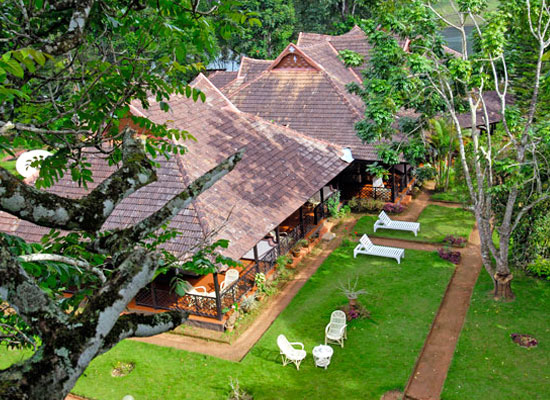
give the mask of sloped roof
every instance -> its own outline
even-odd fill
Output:
[[[501,105],[501,101],[496,91],[483,91],[483,98],[487,112],[489,124],[496,123],[502,121]],[[472,128],[471,116],[471,112],[467,112],[458,115],[458,118],[461,128]],[[485,114],[481,105],[476,112],[476,119],[477,127],[486,126],[485,118]],[[506,105],[512,105],[514,101],[513,96],[506,96]]]
[[[159,105],[153,105],[147,110],[139,110],[153,121],[160,123],[170,120],[169,126],[184,128],[196,138],[197,142],[184,142],[190,151],[181,158],[183,169],[189,182],[197,178],[231,154],[244,147],[245,155],[234,170],[199,197],[195,204],[211,229],[222,226],[216,237],[230,239],[230,245],[225,254],[235,258],[241,257],[270,231],[283,221],[321,188],[340,173],[348,164],[340,159],[342,148],[325,142],[314,140],[298,132],[274,124],[252,115],[235,111],[231,104],[203,75],[195,81],[195,86],[205,92],[207,99],[219,98],[227,105],[223,108],[196,103],[182,97],[175,97],[170,102],[171,110],[168,114],[161,111]]]
[[[229,101],[207,78],[201,75],[193,85],[206,93],[207,103],[195,102],[182,96],[175,96],[168,102],[171,109],[168,113],[161,111],[159,104],[153,101],[148,109],[143,109],[139,103],[132,103],[131,113],[143,115],[157,123],[167,123],[170,127],[188,130],[198,141],[185,141],[189,151],[183,156],[175,155],[169,160],[159,159],[158,181],[146,186],[127,198],[116,208],[103,227],[109,229],[128,226],[137,222],[157,210],[170,198],[225,158],[244,147],[246,153],[234,170],[219,181],[172,220],[170,227],[183,233],[164,246],[180,256],[193,246],[215,231],[214,239],[225,238],[231,241],[224,255],[238,259],[246,253],[268,232],[272,230],[344,169],[349,165],[340,159],[342,148],[309,138],[302,134],[239,111]],[[21,220],[14,232],[9,220],[2,220],[0,227],[22,236],[27,240],[38,240],[47,230]],[[91,189],[114,170],[98,155],[90,154],[94,180]],[[80,198],[86,191],[64,177],[53,189],[57,194]]]
[[[240,67],[234,79],[228,83],[223,86],[218,85],[216,81],[211,81],[211,83],[219,89],[223,89],[225,93],[236,89],[242,85],[247,83],[254,79],[271,65],[272,60],[263,60],[255,59],[244,56],[241,59]]]
[[[378,160],[377,152],[373,144],[364,144],[357,136],[354,126],[363,116],[364,105],[360,99],[346,90],[345,85],[351,81],[357,81],[357,77],[342,64],[332,46],[326,42],[302,49],[294,44],[289,45],[269,67],[253,80],[232,91],[224,90],[230,100],[241,110],[302,132],[311,137],[351,148],[354,158],[366,160]],[[279,68],[280,62],[290,54],[297,55],[310,63],[311,68],[305,68],[300,60],[293,69],[287,63],[283,68]]]
[[[207,76],[209,77],[208,78],[216,87],[221,88],[222,88],[232,81],[237,77],[238,71],[217,71]]]
[[[344,50],[352,50],[362,55],[367,60],[369,59],[372,46],[368,43],[366,34],[357,25],[348,32],[341,35],[329,35],[301,32],[299,33],[297,45],[304,48],[324,42],[328,42],[334,47],[337,52]],[[358,77],[361,77],[361,71],[364,67],[360,66],[358,67],[354,67],[353,70]]]

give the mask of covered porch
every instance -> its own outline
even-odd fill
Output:
[[[240,265],[234,268],[238,271],[238,279],[222,289],[226,276],[227,271],[209,274],[201,276],[179,273],[178,278],[186,280],[195,288],[202,286],[206,289],[206,293],[202,294],[188,292],[181,297],[171,289],[170,283],[176,275],[173,273],[158,277],[149,285],[138,293],[133,304],[142,311],[146,308],[152,311],[159,310],[181,310],[187,312],[191,315],[221,322],[230,310],[234,304],[239,304],[243,298],[247,296],[255,290],[255,277],[257,273],[263,273],[268,276],[274,271],[278,257],[286,254],[302,239],[316,236],[323,222],[329,215],[327,204],[328,199],[336,192],[326,186],[278,225],[271,232],[265,232],[263,237],[247,252],[240,259]],[[219,327],[214,329],[223,329],[223,323],[209,325]]]
[[[356,160],[344,171],[338,176],[338,186],[342,192],[342,199],[348,200],[354,197],[366,198],[370,198],[387,202],[396,202],[400,196],[412,180],[412,167],[407,163],[403,162],[389,167],[389,175],[378,179],[367,172],[367,166],[370,162],[360,160]]]

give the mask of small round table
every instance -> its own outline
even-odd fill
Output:
[[[326,369],[330,363],[333,352],[333,348],[327,345],[320,345],[313,348],[312,352],[315,364],[318,367],[322,367]]]

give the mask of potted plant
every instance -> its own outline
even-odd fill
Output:
[[[345,295],[348,300],[349,304],[351,308],[355,308],[357,305],[357,300],[359,295],[368,293],[365,289],[357,289],[358,282],[358,278],[357,276],[353,282],[350,278],[346,284],[340,282],[339,288],[341,292]]]

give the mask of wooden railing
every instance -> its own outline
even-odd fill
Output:
[[[260,259],[258,263],[252,264],[240,274],[239,279],[220,293],[220,302],[214,297],[187,293],[183,296],[179,296],[171,291],[160,289],[152,284],[140,291],[136,296],[135,301],[137,305],[151,307],[156,309],[175,310],[181,310],[194,315],[213,318],[221,320],[223,316],[235,303],[239,303],[254,287],[256,273],[261,272],[265,274],[273,270],[279,256],[288,253],[293,246],[308,233],[317,226],[320,221],[329,215],[327,200],[332,196],[328,196],[324,202],[317,205],[311,214],[304,215],[303,223],[286,232],[286,236],[281,236],[279,245],[275,246]]]

